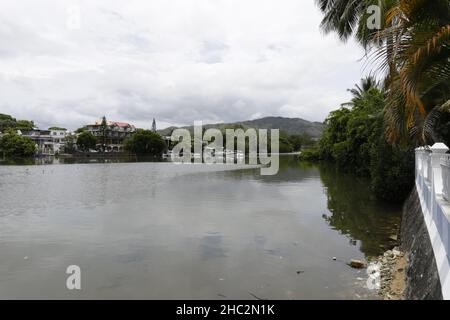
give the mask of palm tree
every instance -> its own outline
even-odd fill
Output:
[[[318,6],[324,15],[321,24],[321,28],[327,33],[332,32],[336,32],[341,40],[345,41],[354,36],[363,47],[367,49],[372,45],[379,45],[381,40],[376,37],[378,30],[372,30],[367,27],[367,21],[372,13],[368,10],[371,6],[375,5],[379,6],[381,15],[380,28],[384,29],[387,21],[383,19],[386,13],[393,5],[394,0],[315,0]]]
[[[321,27],[326,32],[335,31],[343,41],[354,36],[366,50],[373,50],[373,58],[379,65],[379,70],[385,72],[385,82],[388,94],[385,118],[387,138],[392,144],[424,144],[433,140],[434,132],[440,114],[449,110],[450,88],[450,6],[447,0],[316,0],[324,15]],[[369,5],[381,4],[382,17],[380,30],[368,30],[366,26],[367,11]]]
[[[450,97],[450,5],[448,0],[399,0],[397,5],[388,12],[387,21],[391,26],[380,32],[380,36],[395,39],[395,43],[390,60],[396,66],[395,71],[390,74],[391,81],[389,87],[385,120],[388,140],[393,143],[398,142],[405,144],[421,144],[432,143],[436,134],[435,128],[442,112],[448,112],[448,101]],[[381,64],[387,64],[386,52],[389,48],[384,47],[378,50],[378,55],[385,57]]]
[[[342,104],[342,106],[355,107],[358,103],[358,101],[360,101],[364,99],[368,93],[372,91],[374,89],[380,90],[382,92],[383,91],[381,87],[380,83],[374,76],[370,75],[365,78],[361,79],[360,84],[355,84],[355,87],[351,89],[347,89],[347,91],[351,93],[352,97],[351,101]]]
[[[363,98],[364,94],[371,90],[369,89],[375,88],[379,88],[379,83],[374,76],[368,76],[365,78],[361,79],[361,83],[359,84],[355,84],[355,88],[347,90],[353,95],[354,99],[359,99]]]

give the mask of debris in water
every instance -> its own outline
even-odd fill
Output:
[[[366,262],[359,260],[351,260],[349,265],[353,268],[358,269],[362,269],[367,267],[367,266]]]

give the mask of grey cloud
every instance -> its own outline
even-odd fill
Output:
[[[228,48],[228,46],[227,45],[220,42],[212,41],[203,41],[202,43],[202,47],[200,52],[201,56],[201,60],[202,62],[210,64],[219,63],[223,61],[223,55]]]
[[[323,36],[319,30],[320,16],[312,1],[287,0],[282,3],[274,0],[218,0],[211,4],[199,0],[147,1],[133,1],[124,6],[107,0],[79,1],[82,23],[80,30],[71,30],[65,27],[67,7],[73,5],[73,1],[65,0],[58,1],[42,0],[41,6],[35,10],[23,10],[34,5],[32,0],[24,0],[20,2],[6,1],[0,4],[0,113],[9,113],[18,118],[35,120],[40,126],[61,125],[73,129],[104,115],[111,119],[131,122],[149,128],[154,116],[160,125],[191,124],[195,119],[207,122],[228,122],[270,115],[300,117],[315,121],[323,121],[329,111],[348,99],[347,89],[361,77],[362,51],[352,42],[344,45],[332,36]]]

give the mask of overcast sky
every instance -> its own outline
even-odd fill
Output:
[[[104,115],[111,120],[130,122],[140,127],[150,128],[153,116],[157,119],[158,129],[170,125],[193,124],[194,119],[209,122],[226,122],[270,116],[300,117],[308,120],[323,121],[328,113],[350,98],[346,90],[358,82],[364,72],[362,59],[363,51],[351,42],[342,45],[334,35],[324,36],[319,29],[321,15],[312,0],[80,0],[76,1],[56,0],[1,0],[0,5],[0,113],[10,114],[19,119],[32,119],[43,129],[53,124],[75,129]]]

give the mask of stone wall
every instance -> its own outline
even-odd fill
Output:
[[[406,252],[408,256],[408,266],[406,272],[406,287],[406,299],[415,300],[439,300],[443,298],[442,293],[438,270],[430,238],[424,218],[419,197],[415,187],[404,205],[401,229],[401,233],[402,251]]]

